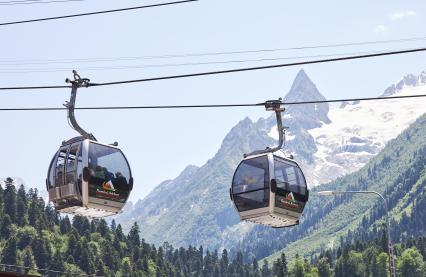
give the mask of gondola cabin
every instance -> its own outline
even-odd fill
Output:
[[[78,137],[65,142],[61,146],[53,158],[49,167],[47,180],[46,183],[50,201],[52,201],[56,210],[60,212],[91,217],[102,217],[116,214],[120,212],[124,205],[133,187],[133,180],[130,167],[126,158],[120,149],[116,146],[103,144],[83,137]]]
[[[249,221],[272,227],[284,227],[297,225],[302,214],[306,203],[308,201],[309,193],[305,178],[298,164],[291,159],[285,157],[280,150],[275,152],[265,153],[255,155],[251,155],[242,160],[238,166],[233,177],[232,186],[230,192],[232,200],[240,216],[241,220]]]

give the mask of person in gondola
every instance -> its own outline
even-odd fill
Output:
[[[121,195],[122,192],[124,192],[128,191],[128,184],[127,179],[123,176],[121,172],[118,172],[115,174],[114,185],[116,189],[116,193],[123,197],[126,197],[126,195]]]

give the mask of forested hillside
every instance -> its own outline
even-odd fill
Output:
[[[167,243],[157,248],[140,238],[140,227],[135,223],[128,234],[124,234],[121,225],[116,225],[114,221],[109,227],[105,220],[89,220],[83,217],[75,216],[72,220],[67,216],[61,217],[51,206],[47,206],[36,190],[31,189],[27,192],[22,185],[17,191],[10,179],[6,184],[6,189],[0,188],[0,271],[15,271],[28,274],[50,276],[82,276],[86,275],[97,276],[259,276],[256,267],[243,264],[242,253],[238,254],[235,259],[229,258],[226,249],[222,253],[205,251],[200,247],[192,247],[175,249]]]
[[[227,249],[221,252],[204,250],[202,246],[176,249],[166,243],[157,248],[147,243],[139,237],[139,226],[134,224],[128,235],[124,234],[121,227],[113,222],[109,227],[105,220],[91,220],[81,217],[75,217],[71,220],[67,217],[61,217],[37,195],[37,190],[30,189],[27,193],[22,185],[17,192],[14,185],[7,184],[5,189],[0,188],[0,271],[12,271],[39,276],[130,276],[230,276],[265,277],[269,276],[286,277],[332,277],[354,276],[358,277],[377,276],[387,276],[388,266],[388,256],[386,252],[386,239],[383,232],[374,240],[367,243],[356,241],[333,250],[322,251],[320,255],[308,260],[297,255],[290,263],[287,259],[285,253],[281,252],[278,259],[271,264],[265,260],[260,263],[255,259],[244,265],[242,253],[237,253],[235,260],[230,258]],[[426,237],[422,237],[394,245],[398,276],[407,276],[420,277],[425,275]]]
[[[140,227],[135,223],[128,234],[124,234],[121,226],[113,221],[109,226],[105,220],[91,220],[81,217],[62,217],[43,201],[35,189],[26,190],[21,185],[17,191],[12,181],[8,180],[4,189],[0,188],[0,269],[15,270],[26,273],[53,276],[75,275],[122,276],[281,276],[286,272],[291,276],[328,276],[334,272],[335,276],[367,276],[386,271],[383,236],[384,208],[382,201],[373,197],[344,195],[336,198],[317,197],[316,190],[375,190],[384,194],[389,201],[393,241],[400,243],[395,252],[399,258],[397,264],[401,276],[422,276],[424,270],[425,244],[426,222],[423,211],[426,207],[426,127],[426,115],[424,115],[399,136],[390,142],[384,150],[359,171],[313,190],[301,225],[292,228],[276,230],[258,226],[233,250],[208,251],[199,246],[175,249],[168,243],[157,248],[140,238]],[[277,253],[258,264],[257,260],[272,252]],[[420,269],[412,273],[413,266]]]
[[[270,257],[271,261],[278,257],[281,250],[293,257],[296,253],[309,256],[316,253],[321,249],[337,247],[340,243],[342,237],[345,241],[352,242],[356,240],[370,241],[376,238],[383,226],[385,212],[383,201],[377,197],[365,195],[342,195],[338,197],[332,197],[316,196],[316,190],[372,190],[382,193],[389,201],[393,239],[399,241],[426,234],[426,220],[423,213],[426,206],[425,192],[426,188],[426,115],[423,115],[397,138],[389,142],[383,151],[359,171],[317,188],[311,191],[312,196],[309,201],[301,225],[287,230],[270,230],[260,226],[252,233],[243,240],[240,250],[258,258],[274,250],[278,252]]]
[[[384,233],[382,236],[375,240],[368,243],[364,243],[357,241],[351,244],[347,244],[332,251],[323,251],[319,256],[311,260],[304,259],[297,254],[292,263],[288,263],[285,255],[281,254],[280,258],[274,262],[271,274],[278,277],[349,277],[389,277],[389,256],[387,250],[387,240]],[[425,262],[426,252],[426,237],[419,237],[421,238],[409,240],[404,243],[397,243],[394,248],[396,264],[396,270],[397,276],[423,277],[426,272]]]
[[[225,248],[230,249],[243,251],[246,262],[250,262],[253,257],[263,258],[302,238],[320,221],[322,215],[327,215],[333,206],[327,204],[330,199],[322,199],[319,203],[313,198],[306,212],[303,225],[289,230],[273,230],[249,224],[241,223],[229,197],[229,189],[233,174],[243,154],[274,144],[277,137],[275,114],[267,118],[262,118],[255,122],[247,118],[239,122],[225,137],[221,146],[213,157],[200,167],[189,166],[175,179],[162,182],[146,197],[140,200],[131,208],[116,218],[127,231],[135,221],[144,226],[142,233],[145,238],[156,245],[160,245],[166,240],[177,246],[202,245],[207,249]],[[330,106],[326,103],[306,105],[288,105],[283,116],[284,125],[289,127],[284,150],[292,154],[301,166],[310,186],[322,185],[337,178],[359,170],[371,159],[380,153],[388,142],[399,134],[425,112],[424,106],[420,100],[367,101],[344,103],[339,107]],[[326,100],[309,76],[302,69],[297,75],[289,91],[284,98],[284,103],[313,100],[321,101]],[[386,90],[386,95],[412,95],[426,93],[425,72],[418,76],[405,77],[390,89]],[[370,208],[375,199],[371,199],[359,212]],[[278,238],[279,242],[264,238]],[[380,170],[386,171],[385,167],[379,167]],[[400,172],[393,172],[393,177]],[[340,222],[337,226],[343,228]],[[310,205],[315,208],[309,210]]]

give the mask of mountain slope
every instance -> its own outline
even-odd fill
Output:
[[[298,230],[288,230],[287,233],[298,232],[301,239],[288,244],[284,248],[267,259],[272,261],[279,257],[281,251],[285,251],[287,256],[302,255],[310,255],[316,253],[322,248],[327,248],[339,245],[341,238],[348,240],[359,239],[368,241],[379,236],[377,230],[383,225],[385,212],[383,202],[375,196],[362,195],[358,196],[344,195],[334,199],[314,195],[316,190],[372,190],[382,193],[389,201],[390,212],[392,219],[392,233],[394,241],[398,241],[403,233],[407,236],[417,236],[426,234],[426,221],[424,216],[420,216],[426,205],[426,115],[420,118],[398,137],[388,143],[384,150],[359,171],[317,188],[313,191],[312,196],[306,210],[306,218]],[[412,216],[417,216],[419,220],[407,220]],[[250,244],[248,240],[243,244]],[[285,232],[281,236],[286,237]],[[280,235],[276,239],[280,240]]]
[[[238,217],[229,198],[228,191],[235,168],[243,154],[273,144],[277,136],[274,115],[270,117],[253,122],[247,118],[238,123],[224,139],[220,149],[213,158],[200,168],[190,167],[174,180],[163,182],[148,196],[136,204],[134,209],[121,215],[117,220],[130,226],[134,220],[142,225],[142,237],[157,244],[168,241],[176,245],[195,245],[200,244],[211,249],[223,247],[236,249],[243,238],[259,237],[263,234],[279,235],[281,231],[266,229],[252,224],[240,223]],[[330,108],[328,104],[296,106],[290,106],[283,115],[284,125],[290,127],[287,137],[286,151],[293,153],[303,169],[311,185],[325,183],[357,170],[363,166],[382,149],[387,141],[395,137],[425,111],[420,101],[404,100],[405,105],[391,104],[387,102],[376,102],[372,108],[368,103],[348,103],[342,108]],[[303,70],[296,77],[291,89],[284,99],[289,102],[307,100],[324,100],[324,98]],[[250,251],[258,257],[264,257],[281,248],[284,244],[272,248],[268,246],[263,247],[264,242],[258,240],[256,246],[257,250]],[[426,84],[419,82],[413,87],[406,87],[394,93],[426,93]],[[286,243],[294,242],[299,236],[286,236]],[[390,109],[394,110],[392,115],[385,113]]]

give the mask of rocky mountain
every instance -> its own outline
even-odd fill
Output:
[[[315,195],[317,190],[334,190],[375,191],[381,193],[388,201],[392,240],[396,243],[414,239],[426,233],[426,219],[424,215],[426,204],[426,115],[423,115],[406,130],[396,138],[390,141],[382,151],[358,171],[316,188],[312,191],[311,198],[305,210],[305,218],[299,227],[273,233],[264,228],[258,228],[243,239],[244,252],[252,256],[263,256],[265,247],[270,251],[275,249],[275,253],[267,258],[273,262],[283,250],[289,258],[297,254],[307,257],[318,253],[320,249],[334,249],[342,243],[354,243],[358,241],[368,242],[380,238],[385,220],[386,212],[384,202],[376,195],[343,195],[336,197],[328,197]],[[262,246],[255,242],[261,240],[269,243],[268,247]]]
[[[202,245],[208,248],[235,248],[244,239],[253,235],[260,230],[254,225],[240,222],[230,200],[228,191],[234,171],[243,154],[273,144],[277,137],[274,114],[270,117],[253,122],[247,118],[241,121],[226,135],[220,148],[213,158],[201,167],[188,166],[176,179],[163,182],[144,199],[137,202],[132,211],[126,212],[119,216],[117,220],[129,226],[135,221],[141,225],[142,236],[149,241],[159,244],[167,240],[175,245]],[[311,186],[327,183],[337,178],[358,170],[382,150],[387,142],[397,136],[425,111],[421,101],[414,100],[388,101],[352,103],[333,108],[327,104],[289,105],[283,116],[284,125],[289,126],[285,150],[291,152],[301,165]],[[308,100],[321,100],[325,99],[303,70],[298,73],[290,90],[283,99],[286,103]],[[416,84],[398,86],[399,82],[394,86],[402,88],[392,93],[403,94],[426,93],[426,83],[423,72],[416,80]],[[261,256],[272,254],[265,252]]]
[[[425,70],[418,76],[416,76],[412,74],[405,75],[401,80],[394,84],[393,84],[386,89],[382,95],[383,96],[389,96],[394,94],[408,87],[414,87],[420,85],[426,84],[426,70]]]

